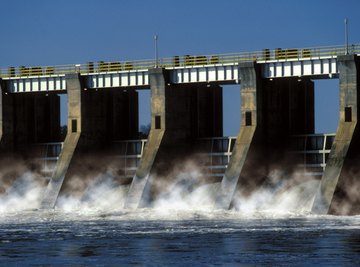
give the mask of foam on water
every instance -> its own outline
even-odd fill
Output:
[[[134,220],[138,221],[155,220],[173,221],[184,220],[235,220],[258,219],[274,219],[309,218],[313,219],[324,218],[334,218],[330,216],[317,216],[309,214],[319,181],[312,180],[289,187],[284,184],[275,188],[261,187],[247,198],[237,193],[231,210],[214,210],[215,194],[220,184],[212,184],[198,185],[196,178],[198,174],[188,175],[179,175],[172,185],[170,186],[151,203],[151,207],[134,210],[123,210],[124,203],[129,186],[118,186],[110,175],[99,176],[87,185],[87,189],[83,192],[61,194],[54,210],[41,211],[36,210],[39,206],[44,189],[43,185],[35,180],[31,173],[25,172],[0,198],[0,210],[1,216],[0,221],[39,221],[56,220],[64,221],[75,220]],[[348,217],[358,219],[358,216]]]
[[[207,266],[215,265],[224,266],[256,266],[260,265],[279,266],[296,266],[300,263],[306,266],[320,265],[329,261],[335,266],[358,266],[360,262],[359,255],[360,247],[359,242],[360,216],[318,216],[308,213],[318,181],[310,181],[292,186],[281,186],[277,188],[262,187],[247,198],[237,194],[232,210],[213,210],[213,203],[218,184],[200,185],[195,180],[185,181],[179,178],[151,203],[151,207],[132,210],[122,209],[127,191],[127,187],[117,185],[110,176],[100,176],[88,184],[86,191],[62,193],[54,210],[31,210],[38,208],[44,187],[28,173],[21,176],[6,193],[0,197],[1,254],[0,265],[17,265],[21,266],[36,265],[62,266],[73,265],[106,265],[185,266],[197,264]]]
[[[15,182],[6,190],[5,194],[0,196],[0,213],[4,213],[15,212],[32,209],[37,209],[40,203],[41,198],[45,188],[42,185],[38,180],[36,180],[31,172],[25,172],[24,174],[17,178]]]

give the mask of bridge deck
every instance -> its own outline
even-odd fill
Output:
[[[202,56],[192,56],[188,55],[183,57],[176,56],[172,58],[160,59],[158,66],[167,69],[170,73],[170,83],[178,84],[185,83],[228,83],[232,84],[241,83],[238,68],[239,63],[244,62],[255,61],[261,65],[263,78],[297,77],[308,76],[314,78],[334,78],[338,77],[337,56],[345,54],[345,46],[335,46],[333,47],[306,48],[300,49],[277,49],[273,50],[265,49],[261,51]],[[66,92],[65,74],[78,73],[84,77],[86,89],[99,88],[124,87],[149,88],[148,69],[155,67],[155,60],[143,60],[127,62],[99,62],[95,63],[64,65],[60,66],[28,67],[22,66],[18,68],[11,67],[0,70],[0,76],[6,83],[6,90],[11,93],[34,92],[47,92],[51,91]],[[360,55],[360,45],[352,45],[349,49],[349,53]]]

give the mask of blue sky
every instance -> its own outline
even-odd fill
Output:
[[[154,58],[154,34],[159,35],[159,57],[170,57],[174,55],[223,53],[258,50],[269,48],[310,47],[344,44],[344,18],[349,17],[349,35],[350,43],[360,43],[360,0],[307,0],[297,1],[273,0],[269,1],[251,0],[246,1],[224,0],[220,1],[206,0],[202,1],[190,0],[174,1],[166,0],[142,0],[122,1],[100,0],[96,1],[88,0],[57,1],[47,0],[7,0],[2,0],[0,22],[2,37],[0,55],[0,67],[27,65],[48,65],[84,63],[90,61],[101,61]],[[316,82],[316,101],[317,130],[321,132],[335,131],[338,119],[338,80]],[[236,135],[239,125],[239,88],[227,86],[224,90],[225,135]],[[148,93],[141,96],[141,114],[148,113],[149,104]],[[148,115],[141,117],[141,123],[146,123]]]

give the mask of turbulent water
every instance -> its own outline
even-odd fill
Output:
[[[290,214],[279,216],[268,214],[257,214],[251,217],[243,216],[237,212],[201,212],[177,211],[157,212],[152,209],[144,209],[133,212],[115,211],[107,213],[95,211],[65,213],[61,211],[43,212],[26,212],[3,215],[1,220],[0,257],[0,265],[75,265],[102,265],[187,266],[191,265],[206,266],[214,265],[241,266],[266,265],[287,266],[313,266],[317,264],[328,266],[360,266],[360,217],[320,217]]]
[[[115,188],[111,179],[97,180],[80,195],[61,195],[55,209],[48,211],[36,211],[44,189],[31,179],[31,175],[25,174],[0,197],[0,266],[25,266],[29,265],[62,266],[114,265],[119,266],[131,265],[140,266],[258,266],[312,266],[316,265],[335,266],[360,266],[360,216],[316,216],[309,213],[318,181],[308,181],[285,191],[279,187],[270,189],[262,188],[247,198],[237,194],[234,203],[234,209],[230,211],[214,211],[212,207],[212,198],[217,185],[208,185],[192,190],[187,186],[173,186],[148,208],[129,211],[122,209],[126,187]]]

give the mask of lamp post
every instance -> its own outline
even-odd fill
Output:
[[[157,35],[154,35],[155,49],[155,66],[157,69],[158,65],[158,47],[157,43],[158,37]]]
[[[344,21],[345,27],[345,54],[347,55],[349,54],[348,37],[348,20],[346,17]]]

